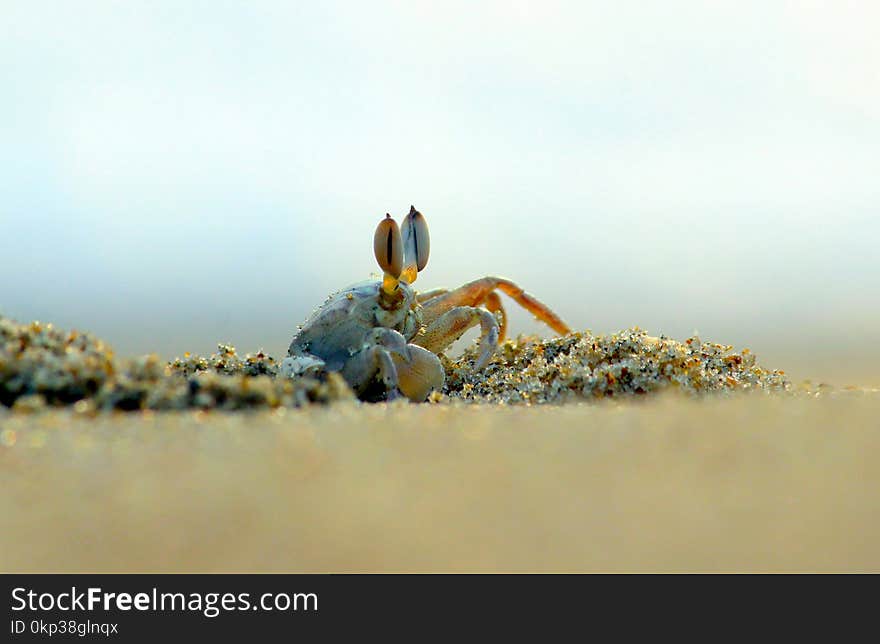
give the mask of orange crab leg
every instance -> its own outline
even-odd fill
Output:
[[[419,303],[423,303],[427,301],[449,292],[449,290],[445,288],[438,288],[427,291],[418,292],[416,298]]]
[[[438,318],[447,311],[459,306],[479,306],[487,302],[494,290],[500,290],[509,296],[538,319],[549,326],[560,335],[565,335],[571,332],[569,327],[548,307],[514,283],[503,278],[489,276],[473,281],[443,295],[431,298],[422,304],[422,315],[424,320],[429,323]]]

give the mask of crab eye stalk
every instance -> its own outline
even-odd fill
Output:
[[[384,273],[383,290],[389,294],[393,293],[397,288],[402,269],[403,257],[403,245],[399,228],[397,222],[387,213],[386,218],[381,221],[377,227],[374,236],[374,252],[377,262]]]
[[[430,241],[427,223],[425,217],[411,205],[410,211],[402,223],[402,237],[405,260],[401,278],[410,284],[416,280],[418,272],[423,270],[427,264],[430,250]]]

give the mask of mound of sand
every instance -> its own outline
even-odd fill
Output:
[[[155,354],[121,361],[107,344],[87,333],[63,330],[37,322],[22,324],[0,317],[0,404],[24,410],[75,404],[80,410],[113,409],[119,410],[236,409],[295,407],[353,397],[352,392],[338,374],[330,374],[322,380],[277,378],[278,362],[262,352],[239,356],[234,347],[221,344],[209,358],[187,354],[166,364]],[[767,391],[792,391],[784,372],[763,369],[748,350],[737,352],[731,347],[690,338],[682,343],[665,337],[653,337],[636,328],[608,336],[579,333],[549,340],[523,336],[503,344],[486,368],[478,372],[473,369],[476,347],[469,348],[458,359],[443,358],[447,378],[443,393],[434,393],[431,402],[455,401],[514,404],[555,403],[615,396],[637,396],[672,388],[691,394],[756,390]]]
[[[783,371],[768,370],[758,365],[755,356],[747,349],[737,352],[732,346],[705,342],[696,336],[681,342],[665,337],[652,337],[638,327],[611,335],[596,335],[586,332],[545,340],[534,337],[523,337],[504,343],[486,369],[478,373],[469,368],[476,356],[476,348],[469,348],[459,360],[446,362],[446,397],[474,402],[521,403],[559,403],[577,400],[627,395],[642,395],[671,388],[690,394],[757,390],[768,391],[789,391],[793,389]]]
[[[128,360],[119,360],[107,344],[87,333],[60,330],[51,324],[34,323],[23,325],[0,317],[0,403],[22,410],[36,410],[44,407],[73,404],[81,411],[120,410],[241,409],[293,407],[351,397],[352,393],[341,377],[333,373],[323,382],[307,378],[295,380],[274,378],[275,364],[273,358],[260,354],[240,358],[233,347],[220,345],[218,352],[209,359],[190,357],[167,364],[154,354]]]

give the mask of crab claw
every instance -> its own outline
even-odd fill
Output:
[[[406,361],[396,356],[392,356],[398,375],[398,388],[410,400],[416,402],[422,402],[426,400],[432,391],[441,391],[445,380],[445,374],[442,364],[435,354],[421,347],[414,345],[409,345],[410,359]]]
[[[392,329],[382,327],[378,327],[373,330],[368,339],[368,343],[380,346],[387,350],[393,356],[398,356],[406,361],[410,361],[410,350],[406,340],[402,334]]]
[[[403,335],[396,331],[386,328],[375,328],[369,340],[374,345],[383,348],[391,358],[395,367],[396,375],[396,387],[409,399],[416,402],[423,402],[432,391],[442,389],[445,378],[443,367],[436,355],[421,347],[407,343]],[[389,394],[393,395],[394,388],[389,388]]]

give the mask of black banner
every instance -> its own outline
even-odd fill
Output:
[[[655,636],[664,629],[677,635],[706,627],[749,631],[747,625],[760,621],[764,630],[774,622],[789,629],[803,623],[804,610],[814,624],[819,611],[830,618],[833,605],[842,595],[819,595],[797,577],[770,577],[558,575],[389,575],[126,574],[22,575],[4,575],[7,611],[6,640],[11,642],[60,639],[134,641],[182,638],[279,636],[288,637],[315,636],[324,641],[335,636],[375,637],[412,640],[438,636],[471,638],[477,628],[481,633],[549,636],[566,632],[584,637],[601,632],[622,636],[639,632]],[[850,610],[859,613],[856,604],[849,603]]]

